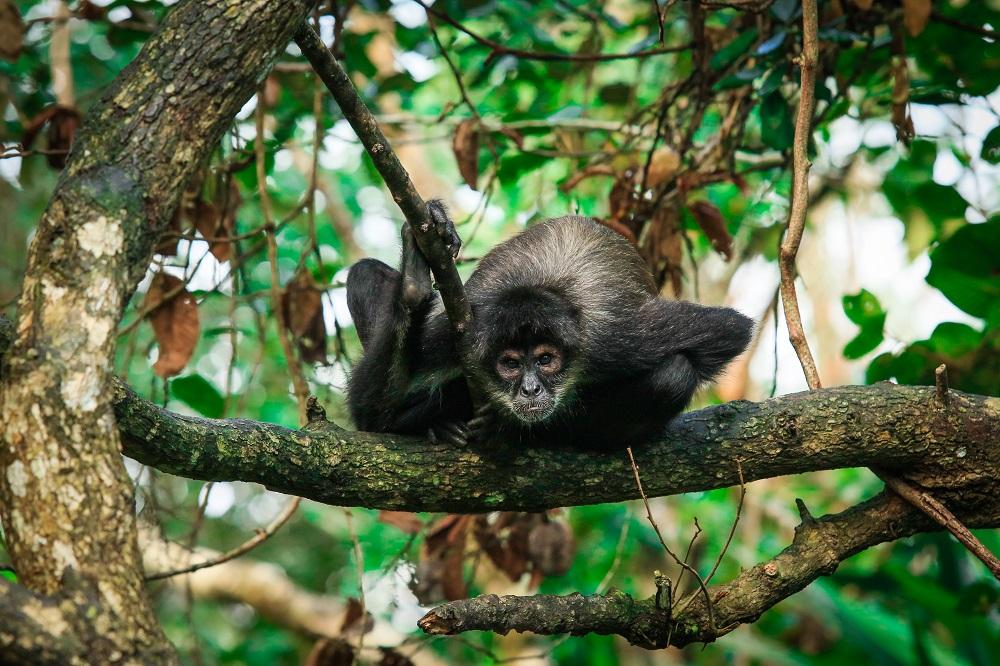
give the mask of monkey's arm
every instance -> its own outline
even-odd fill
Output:
[[[446,319],[439,311],[432,286],[428,264],[413,241],[409,228],[403,227],[401,270],[397,271],[379,261],[366,259],[353,266],[347,279],[347,301],[365,353],[353,370],[349,386],[349,405],[356,425],[364,430],[398,432],[422,432],[440,416],[446,401],[454,399],[454,388],[447,386],[456,366],[453,340]],[[433,200],[427,204],[439,238],[456,254],[461,243],[441,203]]]

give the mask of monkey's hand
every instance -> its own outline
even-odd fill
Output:
[[[453,258],[457,258],[462,245],[461,240],[443,202],[438,199],[434,199],[427,202],[428,211],[431,218],[436,236],[442,240]]]
[[[498,429],[498,420],[492,405],[487,402],[476,409],[475,416],[465,424],[467,435],[469,441],[480,442],[486,440],[495,435]]]
[[[446,443],[460,447],[464,447],[468,445],[469,439],[469,432],[467,426],[460,422],[450,421],[446,421],[433,426],[428,429],[428,437],[432,443]]]

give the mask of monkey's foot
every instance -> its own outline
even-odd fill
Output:
[[[461,240],[443,202],[438,199],[434,199],[427,202],[428,211],[433,224],[435,233],[444,243],[453,258],[457,257],[461,248],[462,244]]]
[[[432,443],[446,443],[461,447],[467,446],[469,439],[467,426],[461,422],[447,421],[433,426],[428,429],[428,437]]]

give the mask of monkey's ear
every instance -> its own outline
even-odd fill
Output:
[[[657,299],[644,305],[639,314],[646,331],[655,332],[649,341],[648,353],[661,358],[680,353],[689,359],[701,380],[711,380],[734,358],[744,351],[752,338],[754,327],[753,321],[732,308],[704,306],[688,302]]]

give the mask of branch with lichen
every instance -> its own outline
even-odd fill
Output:
[[[744,572],[728,583],[708,587],[711,608],[699,589],[679,604],[684,609],[672,617],[669,605],[657,604],[655,596],[641,601],[616,590],[604,595],[484,596],[446,603],[430,611],[417,623],[428,634],[450,635],[478,629],[503,634],[514,631],[542,634],[580,634],[591,633],[620,635],[635,645],[649,649],[712,642],[741,625],[753,622],[764,612],[822,576],[832,574],[842,561],[872,546],[921,532],[941,529],[936,523],[893,494],[883,493],[841,513],[814,519],[800,502],[801,523],[796,529],[792,543],[775,557]],[[974,507],[968,505],[960,515],[969,525],[986,527],[1000,525],[1000,500],[994,496]]]

